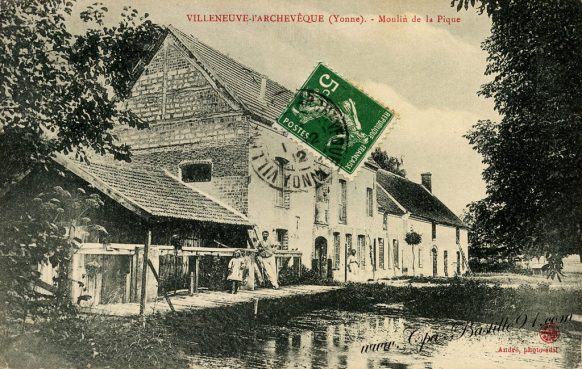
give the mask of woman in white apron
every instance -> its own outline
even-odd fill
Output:
[[[357,281],[358,281],[358,277],[359,263],[356,256],[356,250],[352,248],[350,251],[350,255],[349,255],[347,260],[348,276],[347,280],[352,282]]]

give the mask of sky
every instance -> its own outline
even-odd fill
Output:
[[[484,75],[487,54],[479,47],[489,34],[490,22],[486,15],[479,15],[474,9],[458,12],[450,6],[450,0],[318,1],[290,1],[278,0],[262,1],[174,0],[102,1],[111,15],[108,21],[114,21],[124,5],[130,5],[142,12],[150,13],[150,19],[158,24],[174,26],[292,90],[299,88],[319,61],[323,62],[378,101],[396,112],[399,119],[384,136],[380,146],[394,156],[401,157],[409,179],[420,183],[420,173],[431,172],[433,192],[458,215],[468,203],[485,197],[485,186],[480,173],[484,168],[480,157],[462,136],[480,119],[498,119],[491,101],[477,95],[480,86],[492,78]],[[188,21],[187,14],[225,14],[230,13],[261,14],[323,14],[327,21],[328,15],[363,16],[368,22],[339,24],[321,23],[201,23]],[[377,23],[380,15],[388,17],[407,16],[408,23]],[[460,19],[460,23],[437,22],[439,16]],[[75,7],[81,9],[95,2],[80,0]],[[417,23],[410,22],[415,14],[424,21]],[[427,15],[433,19],[432,23],[425,22]]]

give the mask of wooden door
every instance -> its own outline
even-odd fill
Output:
[[[327,261],[327,240],[323,237],[318,237],[315,242],[315,255],[317,267],[318,272],[320,277],[326,277],[327,275],[328,264]]]
[[[127,275],[131,272],[131,257],[124,255],[103,255],[101,259],[102,261],[102,270],[101,303],[104,304],[121,303],[129,301],[129,294],[127,291],[127,283],[128,279]]]

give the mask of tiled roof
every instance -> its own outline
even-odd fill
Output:
[[[414,182],[384,170],[378,170],[377,175],[377,183],[381,186],[403,207],[414,216],[426,219],[438,223],[462,227],[467,227],[453,212],[436,197],[427,190],[420,184]]]
[[[379,209],[382,212],[386,212],[391,214],[402,215],[406,213],[388,196],[386,192],[381,186],[377,185],[376,188],[376,196]]]
[[[184,46],[188,48],[201,63],[210,69],[210,73],[216,77],[230,94],[250,112],[272,122],[276,121],[294,95],[291,91],[257,72],[241,64],[224,54],[212,48],[193,37],[182,32],[174,27],[170,26],[169,30]],[[266,89],[263,102],[259,97],[263,78],[266,78]]]
[[[147,215],[154,217],[171,218],[214,223],[242,225],[249,226],[249,221],[246,216],[176,179],[158,168],[141,166],[129,163],[118,164],[94,162],[90,164],[83,163],[67,158],[59,158],[57,161],[104,193],[119,197],[123,204],[138,209]]]

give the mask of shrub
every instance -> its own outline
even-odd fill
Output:
[[[420,244],[422,241],[422,235],[413,230],[410,230],[410,231],[406,233],[405,239],[406,243],[412,246],[414,246]]]
[[[295,268],[286,267],[282,268],[279,272],[279,282],[282,286],[289,285],[335,285],[340,283],[330,278],[321,277],[315,270],[309,269],[303,265],[301,265],[301,275],[299,276]]]
[[[91,220],[87,216],[93,210],[102,207],[103,203],[98,194],[88,194],[83,188],[67,189],[60,186],[55,186],[27,200],[26,198],[15,204],[0,222],[0,299],[4,304],[0,309],[0,322],[7,324],[39,319],[54,318],[75,313],[70,294],[71,281],[68,275],[68,271],[72,256],[78,247],[78,242],[74,239],[76,227],[82,226],[86,229],[95,229],[101,232],[106,232],[103,227],[91,224]],[[39,268],[42,264],[48,266],[57,272],[51,284],[41,279]],[[38,286],[47,291],[40,292]]]

